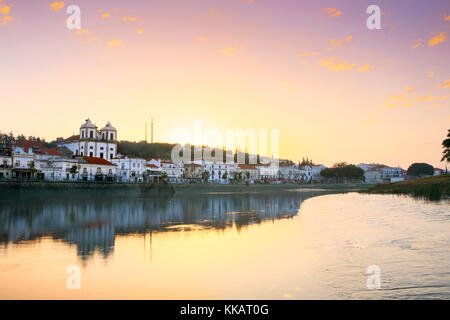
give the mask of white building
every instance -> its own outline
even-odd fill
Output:
[[[147,161],[144,159],[129,155],[119,155],[111,159],[111,162],[117,166],[117,175],[118,181],[125,182],[143,182],[146,180],[147,172]]]
[[[0,155],[0,180],[3,179],[10,179],[12,176],[12,156]]]
[[[178,164],[178,165],[167,159],[161,159],[156,158],[152,159],[148,159],[146,163],[153,166],[154,171],[155,175],[158,170],[161,174],[161,176],[166,176],[166,181],[173,183],[181,183],[183,179],[182,179],[184,171],[184,167],[182,163]]]
[[[321,171],[325,169],[326,167],[323,165],[314,165],[311,167],[312,171],[312,179],[315,180],[321,180],[321,174],[320,176]]]
[[[402,181],[404,180],[403,174],[403,170],[399,167],[390,167],[383,165],[377,165],[369,169],[364,172],[365,178],[366,183],[386,183]]]
[[[213,183],[226,183],[230,181],[233,177],[234,172],[238,171],[238,164],[234,163],[228,163],[213,161],[201,161],[196,164],[203,166],[205,172],[208,172],[208,182]]]
[[[88,118],[85,123],[80,128],[79,135],[75,135],[59,142],[57,146],[66,147],[72,151],[74,155],[102,158],[106,160],[110,160],[117,156],[117,131],[109,121],[103,129],[98,130],[96,125],[91,122]]]

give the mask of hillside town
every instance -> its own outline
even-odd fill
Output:
[[[78,135],[74,135],[65,139],[59,138],[57,142],[57,146],[48,148],[38,141],[22,140],[9,145],[7,144],[0,145],[0,180],[28,180],[72,182],[149,183],[167,182],[175,184],[186,183],[244,184],[265,183],[275,184],[294,183],[321,183],[325,182],[321,172],[327,168],[323,165],[315,165],[311,161],[296,163],[289,160],[279,160],[277,165],[272,164],[243,164],[201,160],[183,162],[176,164],[169,159],[152,158],[148,159],[140,158],[130,154],[118,154],[117,129],[109,122],[100,129],[88,119],[80,127]],[[385,183],[402,181],[408,178],[405,170],[399,167],[391,167],[380,164],[362,164],[356,165],[364,171],[364,178],[356,182],[377,183]],[[435,168],[434,176],[444,174],[446,170]]]

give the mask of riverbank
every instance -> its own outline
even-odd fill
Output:
[[[141,196],[181,194],[192,195],[200,194],[237,193],[269,193],[300,189],[307,191],[333,191],[342,192],[359,191],[367,189],[370,185],[366,184],[317,184],[310,185],[288,184],[273,185],[269,184],[255,184],[245,185],[231,184],[227,185],[215,184],[173,184],[119,183],[87,182],[0,182],[0,195],[7,196],[13,194],[51,194],[49,195],[69,193],[89,191],[88,194],[92,194],[96,196],[104,194],[112,195],[131,196],[136,195]]]
[[[405,181],[387,184],[380,184],[373,186],[368,189],[360,191],[363,193],[376,194],[386,194],[409,195],[416,197],[422,197],[431,200],[439,200],[443,198],[450,198],[450,175],[444,175],[442,176],[438,176],[407,181]]]

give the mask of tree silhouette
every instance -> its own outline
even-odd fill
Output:
[[[450,128],[448,131],[447,138],[442,143],[443,148],[444,148],[443,152],[443,156],[441,160],[441,161],[445,161],[450,162]]]

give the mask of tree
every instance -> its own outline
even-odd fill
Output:
[[[77,166],[74,164],[70,169],[69,171],[73,178],[76,174],[77,174],[78,170]]]
[[[443,152],[443,156],[441,160],[441,161],[445,161],[450,162],[450,128],[448,131],[447,138],[442,143],[443,148],[444,148]]]
[[[332,168],[327,168],[321,171],[321,176],[327,179],[333,178],[335,182],[342,182],[346,179],[355,180],[362,180],[364,176],[364,171],[360,168],[354,165],[349,165],[344,162],[340,163],[336,163]]]
[[[204,182],[207,182],[209,178],[210,174],[210,172],[208,171],[204,171],[202,174],[202,178]]]
[[[430,176],[434,175],[434,170],[433,166],[430,165],[425,163],[414,163],[408,168],[407,173],[407,174],[412,176],[421,177],[426,175]]]

